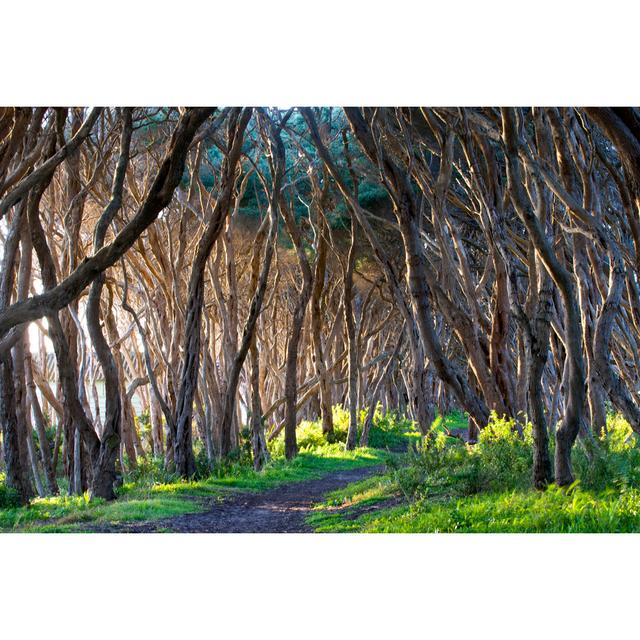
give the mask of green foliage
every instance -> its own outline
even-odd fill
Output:
[[[508,532],[512,533],[527,532],[533,533],[632,532],[640,531],[640,492],[633,488],[620,493],[612,491],[596,492],[584,490],[577,484],[566,490],[552,485],[544,492],[523,490],[481,494],[463,499],[450,500],[442,502],[420,502],[408,507],[397,508],[376,516],[363,518],[356,530],[370,532]]]
[[[411,499],[444,494],[463,496],[481,492],[527,489],[531,487],[533,446],[531,425],[518,426],[515,420],[502,418],[493,412],[487,425],[480,434],[478,443],[472,447],[460,441],[444,437],[437,420],[434,424],[438,434],[432,443],[424,442],[409,453],[405,463],[396,470],[396,479],[401,490]],[[609,416],[607,432],[603,432],[599,440],[600,447],[590,455],[579,442],[574,449],[573,462],[576,473],[585,488],[599,490],[612,486],[640,486],[640,448],[636,447],[637,440],[627,422],[618,416]]]
[[[435,437],[419,444],[408,453],[404,461],[393,472],[399,488],[409,500],[446,495],[469,495],[480,492],[508,488],[525,488],[530,485],[531,469],[531,426],[526,427],[523,435],[519,434],[514,421],[500,418],[494,412],[489,423],[481,433],[478,445],[468,446],[458,439],[447,437],[442,422],[434,424]]]
[[[369,433],[369,447],[394,451],[405,451],[410,442],[417,442],[421,436],[417,430],[414,422],[396,412],[382,413],[380,403],[375,411],[372,427]],[[338,404],[332,407],[333,427],[333,433],[326,437],[322,432],[321,420],[311,421],[302,421],[296,431],[297,442],[299,451],[313,452],[328,444],[337,443],[346,443],[349,424],[349,410],[342,405]],[[275,457],[284,456],[284,434],[280,434],[276,439],[269,443],[270,454]],[[368,408],[360,411],[358,417],[358,430],[357,437],[359,442],[364,422],[367,416]]]
[[[430,443],[425,442],[414,448],[403,458],[392,460],[386,481],[378,479],[377,494],[368,494],[366,499],[381,498],[394,492],[403,496],[405,505],[360,514],[353,506],[359,494],[367,494],[357,486],[343,488],[341,492],[343,509],[335,509],[336,497],[321,506],[308,520],[318,531],[408,532],[623,532],[640,531],[640,449],[637,445],[637,438],[626,421],[619,416],[608,416],[607,430],[601,434],[595,455],[577,443],[573,456],[574,469],[579,478],[570,488],[560,488],[552,485],[544,493],[531,489],[532,441],[531,424],[519,430],[515,421],[502,419],[493,413],[489,423],[482,432],[477,445],[472,446],[447,438],[441,430]]]
[[[204,478],[211,476],[216,478],[233,477],[240,475],[246,470],[253,471],[250,435],[249,429],[244,428],[240,435],[241,437],[240,446],[232,450],[226,458],[217,460],[210,466],[203,449],[201,453],[200,460],[196,456],[196,464],[200,471],[198,477]]]
[[[134,417],[135,427],[139,434],[142,441],[144,442],[145,448],[152,450],[153,446],[151,430],[151,422],[149,409],[147,409]]]
[[[365,208],[370,208],[379,203],[388,201],[389,197],[387,192],[381,184],[368,181],[363,181],[359,186],[358,199],[361,206]]]
[[[178,476],[165,468],[164,457],[159,457],[148,456],[138,458],[136,467],[124,475],[123,484],[129,484],[144,488],[150,487],[156,484],[172,482],[178,479]]]
[[[6,485],[6,478],[4,473],[0,473],[0,509],[6,509],[20,506],[21,502],[19,494],[16,490]]]
[[[386,463],[387,454],[377,450],[363,448],[347,452],[342,443],[325,444],[311,452],[303,452],[292,461],[279,458],[273,460],[260,472],[254,471],[252,467],[239,459],[227,466],[224,473],[219,469],[205,478],[185,481],[165,471],[162,459],[140,459],[137,468],[126,475],[116,501],[106,503],[100,499],[89,500],[88,496],[58,496],[33,500],[29,506],[9,505],[0,509],[0,530],[9,531],[49,532],[86,530],[90,526],[149,520],[202,511],[206,507],[199,498],[216,498],[237,490],[252,491],[265,490],[286,483],[318,478],[329,473]]]
[[[478,445],[470,450],[472,455],[478,458],[480,490],[495,490],[507,488],[527,488],[531,485],[533,445],[532,436],[532,427],[527,423],[520,433],[515,421],[498,417],[496,413],[492,411],[488,425],[480,433]]]
[[[449,414],[445,415],[438,414],[431,426],[431,431],[441,432],[446,434],[452,431],[467,430],[468,424],[468,415],[459,410],[452,410]]]
[[[640,487],[640,447],[638,447],[638,438],[627,421],[621,415],[611,414],[607,416],[607,429],[603,431],[598,439],[599,445],[589,457],[584,449],[578,449],[574,452],[573,459],[574,470],[579,478],[583,487],[596,490],[603,490],[609,487]]]
[[[334,433],[330,443],[322,433],[320,421],[302,422],[298,430],[299,454],[293,461],[284,460],[282,435],[270,444],[273,458],[260,473],[251,467],[249,432],[242,431],[239,448],[224,462],[210,466],[201,447],[196,450],[197,477],[186,482],[164,468],[163,458],[139,458],[137,468],[126,474],[116,502],[89,501],[87,496],[60,496],[35,500],[27,507],[20,507],[17,493],[7,488],[0,475],[0,529],[30,531],[80,531],[98,525],[162,518],[206,509],[203,498],[216,499],[234,491],[259,491],[363,466],[387,465],[387,474],[366,479],[332,492],[307,520],[319,531],[416,532],[567,532],[640,531],[640,446],[628,423],[618,415],[610,415],[594,453],[577,444],[572,458],[578,481],[568,488],[550,487],[545,493],[531,489],[532,443],[531,427],[493,415],[474,446],[448,436],[451,430],[466,427],[466,418],[461,412],[435,418],[430,439],[422,439],[411,420],[394,412],[384,413],[377,406],[370,435],[371,448],[344,449],[350,416],[346,408],[337,404],[333,409]],[[412,443],[405,455],[393,455],[384,451],[404,448]],[[360,430],[366,417],[366,409],[358,417]]]
[[[388,449],[394,451],[403,451],[407,449],[407,445],[412,442],[418,442],[421,438],[421,433],[416,429],[416,424],[405,416],[393,411],[382,413],[380,404],[378,404],[374,416],[372,427],[369,434],[369,446],[376,448]],[[368,412],[365,408],[361,416],[361,424],[366,418]]]

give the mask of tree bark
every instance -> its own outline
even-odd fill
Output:
[[[584,420],[585,386],[585,374],[583,361],[581,335],[581,320],[573,283],[570,275],[558,260],[536,216],[526,198],[519,163],[515,121],[512,110],[504,108],[502,114],[503,137],[507,158],[507,176],[509,193],[518,214],[525,224],[536,251],[561,293],[565,309],[565,333],[568,374],[568,390],[564,418],[556,433],[555,474],[557,484],[561,486],[570,484],[574,481],[571,462],[571,451]]]
[[[180,378],[181,382],[176,405],[174,456],[176,471],[183,477],[191,477],[196,473],[192,442],[192,412],[200,360],[202,310],[204,302],[204,273],[206,264],[212,249],[223,228],[224,223],[231,206],[237,165],[239,161],[245,131],[253,110],[249,109],[234,110],[230,116],[228,151],[223,164],[220,193],[204,232],[199,241],[190,276],[186,311],[184,353]]]
[[[115,464],[119,449],[121,436],[122,404],[120,393],[120,382],[115,360],[113,354],[100,325],[100,300],[105,278],[104,271],[94,279],[88,296],[86,312],[88,331],[104,376],[105,398],[105,414],[97,457],[93,462],[91,496],[111,500],[115,498],[114,484],[116,479]],[[122,128],[120,144],[120,154],[114,175],[110,201],[97,222],[94,234],[94,253],[103,247],[108,228],[122,205],[124,181],[129,160],[132,131],[132,110],[127,108],[121,112]]]

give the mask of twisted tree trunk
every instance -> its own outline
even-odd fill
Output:
[[[252,113],[249,107],[241,111],[237,109],[232,112],[229,123],[229,146],[223,165],[220,193],[204,232],[199,241],[190,276],[186,311],[184,353],[180,378],[181,382],[176,404],[174,451],[174,459],[176,470],[182,477],[192,477],[196,470],[192,442],[192,424],[193,402],[196,389],[200,359],[202,310],[204,302],[204,271],[211,251],[224,226],[224,222],[231,208],[237,166],[239,161],[245,131]]]
[[[86,314],[88,331],[104,376],[105,396],[105,415],[97,456],[93,461],[91,495],[108,500],[115,499],[114,485],[116,478],[115,464],[120,444],[121,433],[122,405],[120,394],[120,382],[115,360],[113,354],[100,325],[100,299],[105,277],[104,272],[98,275],[92,284],[87,302]],[[132,119],[131,108],[122,111],[122,128],[120,144],[120,154],[114,175],[110,201],[97,222],[94,234],[94,251],[99,251],[103,246],[108,228],[122,204],[124,180],[129,159],[132,130]]]

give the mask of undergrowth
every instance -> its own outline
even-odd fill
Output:
[[[319,531],[418,532],[627,532],[640,531],[640,448],[628,423],[621,416],[610,415],[594,452],[589,452],[578,442],[574,448],[573,465],[577,480],[572,486],[561,488],[552,484],[544,493],[531,489],[533,443],[530,424],[518,427],[514,421],[502,419],[493,414],[487,427],[481,431],[478,444],[472,446],[447,438],[439,432],[430,444],[424,442],[413,448],[404,458],[391,459],[389,473],[366,491],[359,491],[360,487],[347,487],[336,492],[307,519]],[[373,500],[383,501],[393,494],[402,497],[403,505],[359,514],[362,505]]]
[[[0,531],[60,532],[65,531],[89,531],[97,525],[115,525],[127,522],[152,520],[201,511],[206,508],[206,499],[219,499],[235,491],[261,491],[287,483],[317,478],[334,472],[374,465],[385,465],[390,455],[383,450],[371,448],[358,448],[353,451],[346,451],[343,443],[324,440],[313,445],[309,442],[293,460],[288,461],[282,456],[275,455],[262,471],[256,472],[245,457],[237,455],[229,461],[216,465],[208,474],[203,461],[199,459],[200,477],[184,481],[165,468],[163,458],[139,458],[136,468],[124,475],[122,486],[117,489],[118,499],[108,503],[98,499],[89,500],[88,496],[58,496],[34,499],[29,506],[20,506],[16,496],[4,484],[0,485]]]
[[[406,451],[409,443],[420,441],[421,435],[413,421],[395,411],[383,412],[380,403],[375,410],[372,426],[369,433],[368,445],[370,448],[387,449],[395,452]],[[313,421],[304,420],[299,425],[296,431],[297,442],[299,451],[310,451],[324,447],[328,444],[346,443],[349,421],[349,413],[348,409],[339,404],[332,407],[333,433],[326,436],[323,434],[320,419]],[[284,434],[282,433],[268,445],[271,454],[276,457],[284,455]],[[363,426],[369,410],[365,408],[358,413],[358,423],[357,442],[360,442]]]

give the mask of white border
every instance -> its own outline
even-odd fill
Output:
[[[529,0],[322,0],[237,0],[233,2],[208,1],[116,0],[94,4],[81,0],[24,0],[3,5],[2,18],[0,104],[39,104],[350,105],[451,105],[634,104],[640,102],[640,85],[637,80],[637,7],[628,0]]]
[[[635,580],[640,569],[636,536],[578,535],[259,535],[154,534],[126,535],[13,535],[0,536],[3,572],[0,589],[2,637],[39,637],[76,639],[225,637],[234,638],[410,638],[414,637],[511,639],[624,637],[635,625]]]

